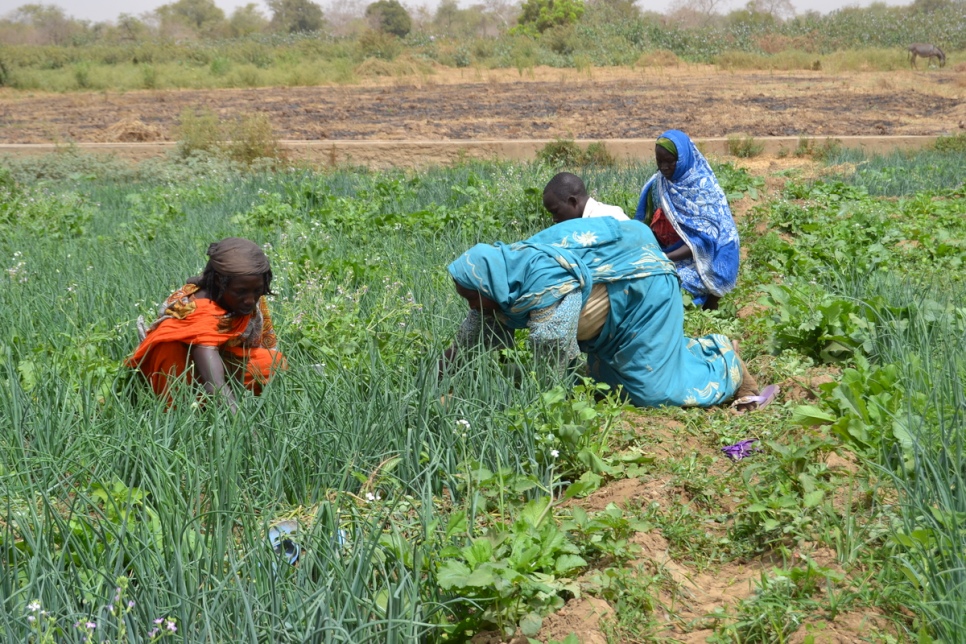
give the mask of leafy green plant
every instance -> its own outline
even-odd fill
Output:
[[[810,357],[826,363],[842,362],[852,359],[858,350],[871,352],[876,333],[873,311],[866,305],[846,298],[833,296],[820,287],[771,285],[763,288],[767,295],[765,302],[773,311],[774,317],[771,323],[774,335],[775,349],[793,348]]]
[[[507,414],[510,426],[516,431],[534,435],[540,448],[539,459],[545,464],[553,466],[561,478],[572,482],[565,493],[569,497],[586,495],[599,487],[605,477],[619,477],[654,459],[636,449],[621,453],[613,453],[610,443],[610,433],[620,415],[623,406],[606,384],[585,381],[570,392],[559,386],[542,394],[538,404],[529,408],[508,410]]]
[[[437,572],[437,581],[444,590],[449,590],[480,603],[483,613],[466,615],[458,628],[464,628],[470,620],[476,629],[492,624],[509,637],[519,628],[526,636],[536,635],[542,624],[542,615],[563,607],[563,593],[579,596],[579,587],[569,575],[586,565],[577,548],[549,515],[553,504],[548,497],[541,497],[527,504],[508,529],[491,528],[486,535],[473,539],[470,544],[461,548],[450,547],[440,552],[442,561]]]
[[[822,587],[830,587],[842,581],[843,575],[825,567],[819,566],[809,558],[803,567],[796,567],[786,570],[775,569],[771,575],[762,574],[761,582],[753,597],[739,603],[734,622],[723,628],[717,629],[713,641],[722,644],[726,642],[783,642],[801,627],[808,609],[815,603],[811,596]]]
[[[566,531],[580,548],[581,554],[597,561],[606,557],[609,562],[625,562],[640,550],[629,540],[636,532],[648,532],[653,528],[653,524],[629,516],[614,504],[610,504],[602,511],[592,515],[577,505],[570,509],[570,517],[562,520],[561,528]]]
[[[79,192],[65,191],[56,195],[52,195],[41,189],[24,187],[11,176],[9,172],[5,172],[0,179],[0,230],[5,230],[9,234],[16,230],[42,234],[54,239],[63,239],[80,236],[86,233],[93,216],[93,208]]]
[[[166,190],[161,189],[141,194],[135,193],[127,195],[126,200],[132,213],[136,215],[129,222],[125,222],[118,226],[119,237],[125,245],[138,248],[143,247],[174,227],[182,224],[186,218],[186,213],[182,205],[176,197]]]
[[[741,515],[734,527],[735,536],[754,538],[764,543],[811,537],[814,529],[813,524],[827,493],[832,490],[827,467],[819,456],[831,450],[834,444],[827,437],[817,434],[795,440],[795,444],[787,445],[773,439],[762,443],[776,458],[754,462],[744,467],[741,474],[748,491],[748,499],[741,504]]]
[[[830,413],[810,405],[796,407],[793,421],[804,426],[828,425],[831,431],[855,452],[870,459],[875,459],[881,454],[899,453],[906,469],[912,468],[912,435],[909,424],[918,420],[904,413],[908,402],[900,382],[900,372],[896,365],[872,365],[861,355],[856,357],[856,367],[843,370],[840,382],[821,385],[824,400],[831,408]]]
[[[731,162],[720,164],[715,164],[714,171],[719,184],[729,200],[734,201],[746,197],[756,200],[760,198],[760,190],[764,187],[765,183],[763,179],[752,174],[745,169],[735,167]]]

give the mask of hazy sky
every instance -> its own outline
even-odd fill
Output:
[[[76,18],[97,21],[115,20],[120,13],[127,13],[137,15],[150,11],[173,0],[0,0],[0,16],[6,15],[18,7],[28,3],[53,4],[63,7],[66,13]],[[814,10],[824,13],[847,6],[869,6],[873,0],[791,0],[798,12]],[[214,0],[228,15],[236,8],[254,0]],[[432,0],[401,0],[405,6],[429,5],[434,7],[439,3]],[[746,0],[724,0],[724,11],[745,5]],[[640,4],[648,9],[658,9],[662,6],[668,6],[670,2],[657,3],[648,1]],[[912,0],[884,0],[888,5],[909,5]],[[458,0],[461,6],[473,5],[476,0]],[[262,1],[255,1],[267,16],[268,12]],[[317,2],[325,8],[327,1]]]

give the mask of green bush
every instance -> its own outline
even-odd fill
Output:
[[[616,164],[616,160],[610,153],[603,142],[595,142],[588,145],[586,149],[582,148],[572,140],[561,139],[550,142],[537,152],[537,159],[541,162],[556,167],[569,166],[573,167],[590,166],[612,166]]]
[[[733,135],[728,137],[727,144],[729,154],[741,158],[749,158],[759,156],[764,149],[764,144],[757,141],[754,137],[750,136]]]
[[[228,155],[232,160],[249,165],[259,159],[280,159],[282,155],[280,146],[268,116],[262,113],[256,113],[242,117],[230,125],[230,139],[228,145]]]
[[[962,153],[966,152],[966,133],[958,133],[953,135],[937,137],[934,146],[937,151],[942,152]]]
[[[179,154],[183,157],[189,157],[198,152],[216,154],[220,151],[223,141],[223,136],[220,119],[211,110],[205,109],[197,113],[190,108],[186,108],[180,115],[180,123],[177,128]]]
[[[228,58],[222,57],[216,57],[211,62],[209,66],[209,70],[213,77],[224,77],[231,69],[231,62]]]
[[[358,39],[357,44],[362,58],[376,58],[382,60],[392,61],[399,56],[403,48],[402,43],[393,35],[382,31],[374,30],[367,30]]]

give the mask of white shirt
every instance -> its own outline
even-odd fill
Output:
[[[619,220],[628,221],[629,218],[620,207],[601,203],[591,198],[588,198],[582,216],[583,218],[600,217],[608,216]]]

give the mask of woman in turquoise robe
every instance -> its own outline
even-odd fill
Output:
[[[519,243],[477,244],[447,267],[461,296],[467,299],[471,309],[447,355],[451,359],[457,350],[481,343],[488,348],[512,344],[513,329],[529,328],[534,354],[555,360],[561,368],[583,353],[587,353],[589,374],[597,380],[620,388],[635,406],[712,406],[744,394],[754,380],[746,375],[731,341],[719,333],[691,339],[683,333],[683,301],[674,265],[662,253],[651,230],[641,222],[596,218],[573,220],[557,224]],[[738,391],[744,379],[746,387]]]

